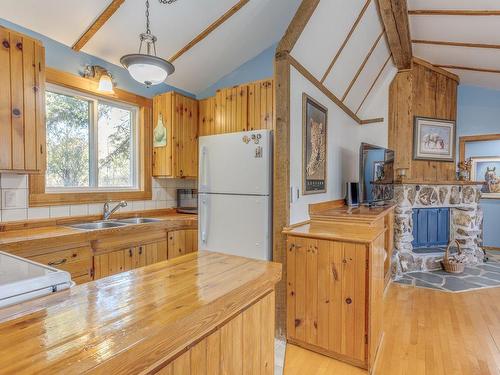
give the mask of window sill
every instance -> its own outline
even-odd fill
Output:
[[[141,200],[148,200],[152,199],[152,191],[108,191],[106,192],[79,192],[51,193],[29,194],[29,207],[54,206],[58,205],[77,204],[102,203],[108,201],[115,201],[124,200],[128,201]]]

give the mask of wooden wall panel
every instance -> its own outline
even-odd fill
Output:
[[[9,33],[5,28],[0,28],[0,42],[2,43],[0,46],[0,125],[0,169],[6,170],[11,168],[11,103],[10,78],[10,38]]]
[[[413,182],[431,182],[455,180],[456,164],[452,162],[413,160],[413,129],[415,116],[438,118],[446,120],[456,120],[457,81],[424,65],[414,62],[411,70],[398,73],[391,84],[389,95],[389,147],[396,151],[395,171],[400,168],[410,169],[405,180]]]

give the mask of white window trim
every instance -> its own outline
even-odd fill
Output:
[[[121,102],[103,98],[54,84],[46,83],[46,91],[52,92],[57,94],[66,95],[92,102],[90,110],[90,124],[89,135],[90,143],[89,148],[90,164],[89,187],[52,187],[46,186],[46,193],[63,193],[108,192],[135,192],[140,191],[139,170],[140,166],[139,123],[139,107]],[[131,144],[134,146],[131,153],[131,174],[134,185],[125,187],[100,187],[96,186],[98,177],[98,166],[97,147],[98,139],[97,135],[98,121],[97,107],[98,103],[107,104],[119,108],[132,111],[132,140]]]

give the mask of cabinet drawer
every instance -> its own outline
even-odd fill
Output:
[[[36,256],[28,258],[31,260],[69,272],[73,278],[90,274],[90,271],[92,267],[92,253],[91,248],[86,246],[63,250]]]

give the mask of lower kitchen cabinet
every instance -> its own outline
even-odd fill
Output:
[[[370,370],[382,335],[382,296],[384,285],[384,234],[371,243],[349,242],[294,236],[289,235],[287,244],[287,341]]]
[[[26,257],[30,260],[69,272],[71,274],[72,280],[78,284],[90,281],[92,278],[92,249],[89,243],[83,243],[81,244],[72,244],[55,248],[48,248],[45,250],[40,250],[37,255]]]
[[[197,229],[190,229],[186,230],[180,230],[172,231],[168,232],[168,259],[170,259],[197,251],[198,251],[198,233]]]
[[[164,239],[164,241],[155,242],[113,251],[95,256],[94,259],[94,278],[97,279],[123,272],[133,269],[156,263],[167,259],[167,243]]]

